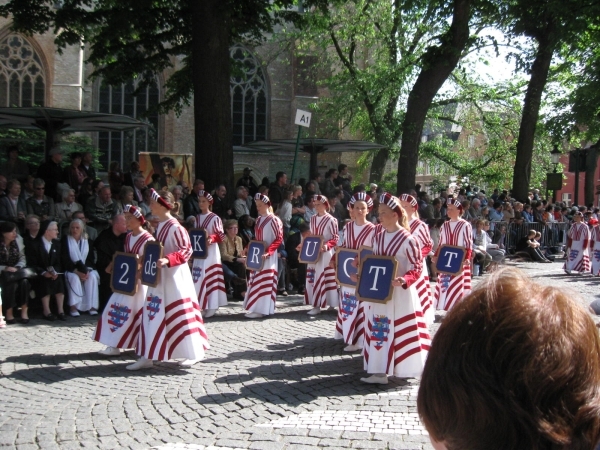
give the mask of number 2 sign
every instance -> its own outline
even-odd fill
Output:
[[[137,254],[132,254],[120,252],[116,252],[113,258],[113,267],[111,279],[111,289],[116,292],[132,296],[136,294],[138,285],[137,284],[137,271],[139,258]]]

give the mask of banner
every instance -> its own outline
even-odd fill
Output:
[[[152,175],[156,174],[160,175],[160,187],[166,186],[170,189],[182,181],[186,182],[191,189],[193,182],[192,175],[193,173],[192,154],[169,154],[141,152],[139,156],[140,171],[145,178],[145,185],[152,183]]]

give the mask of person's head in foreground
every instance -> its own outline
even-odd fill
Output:
[[[566,293],[557,288],[538,285],[515,269],[505,269],[494,274],[460,302],[448,313],[434,338],[423,373],[418,396],[418,410],[435,449],[462,450],[536,449],[593,450],[600,440],[600,341],[598,332],[588,312]]]

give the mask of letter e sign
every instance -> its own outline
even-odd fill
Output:
[[[466,249],[462,247],[448,245],[444,245],[439,249],[436,267],[437,272],[443,273],[455,276],[461,274],[463,269],[463,264],[466,254]]]

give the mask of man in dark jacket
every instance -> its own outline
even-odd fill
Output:
[[[192,192],[188,195],[186,197],[183,203],[184,216],[184,220],[191,216],[197,216],[200,212],[198,193],[200,190],[204,190],[204,182],[197,178],[194,182]]]
[[[279,204],[283,201],[284,195],[284,187],[287,183],[287,174],[284,172],[276,172],[276,181],[270,185],[269,189],[268,196],[271,202],[273,210],[276,211]]]
[[[50,150],[49,155],[47,160],[39,166],[37,173],[37,177],[45,181],[45,194],[55,201],[61,201],[57,195],[57,186],[59,182],[62,182],[63,176],[63,168],[61,167],[62,157],[62,152],[59,147],[55,147]]]

